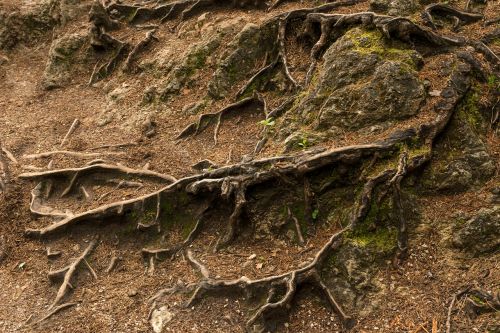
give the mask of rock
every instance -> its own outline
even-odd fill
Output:
[[[137,296],[138,292],[136,289],[132,289],[128,291],[127,294],[128,297],[133,297]]]
[[[218,168],[217,164],[210,160],[206,159],[192,165],[191,168],[192,168],[197,171],[200,171],[214,169]]]
[[[166,77],[165,84],[159,88],[159,93],[162,100],[168,100],[171,96],[180,92],[182,88],[188,86],[192,83],[197,72],[206,66],[206,61],[219,46],[224,35],[223,33],[219,33],[213,35],[208,39],[193,45],[189,48],[181,58],[181,62],[177,64],[173,64],[171,69]]]
[[[480,117],[474,109],[474,105],[470,101],[471,97],[469,96],[461,107],[457,111],[449,125],[449,129],[443,137],[436,142],[435,149],[435,155],[437,159],[432,161],[422,174],[421,181],[422,187],[427,191],[436,192],[446,192],[455,193],[464,191],[471,188],[480,186],[493,176],[496,168],[493,158],[489,154],[486,145],[481,137],[480,131],[475,128],[475,124],[484,123],[476,117]]]
[[[455,247],[465,250],[475,255],[491,252],[498,250],[500,246],[500,206],[495,206],[489,210],[484,208],[478,211],[476,215],[465,222],[462,220],[457,220],[458,225],[456,226],[458,230],[454,232],[452,242]]]
[[[280,140],[289,136],[305,125],[319,133],[330,136],[338,134],[343,130],[355,130],[393,121],[406,119],[417,114],[425,99],[426,94],[424,85],[418,77],[416,71],[422,63],[421,55],[402,44],[386,41],[379,31],[367,31],[357,28],[349,31],[329,48],[324,55],[324,62],[318,69],[306,93],[300,95],[292,108],[285,114],[285,118],[280,125]]]
[[[229,91],[233,87],[234,83],[246,78],[255,68],[268,51],[273,47],[277,32],[277,25],[273,23],[260,26],[248,23],[227,47],[227,52],[222,56],[222,60],[214,74],[212,79],[208,86],[208,92],[211,97],[218,99],[223,98]]]
[[[154,332],[157,333],[161,333],[166,324],[170,322],[173,318],[174,315],[170,312],[166,306],[163,306],[159,309],[155,309],[152,313],[150,322]]]
[[[3,10],[0,3],[0,49],[7,49],[12,48],[21,42],[32,42],[44,34],[52,30],[55,25],[59,23],[59,18],[56,10],[58,6],[58,0],[41,0],[37,1],[29,1],[23,2],[18,11],[10,12]]]
[[[417,0],[370,0],[370,7],[372,11],[379,12],[383,12],[395,16],[403,16],[411,14],[418,9],[418,5]]]
[[[42,86],[46,89],[50,89],[60,87],[69,82],[71,78],[71,76],[75,74],[72,70],[75,64],[79,61],[77,54],[84,44],[87,39],[87,32],[83,33],[76,33],[63,36],[53,41],[49,52],[49,56],[42,80]]]

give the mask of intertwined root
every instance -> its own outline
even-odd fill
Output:
[[[434,19],[435,16],[442,17],[449,17],[453,19],[454,23],[453,28],[456,30],[462,25],[476,22],[483,19],[483,15],[481,14],[473,13],[462,11],[445,4],[438,3],[432,4],[426,7],[422,15],[427,24],[435,30],[438,28],[436,23]]]
[[[333,149],[322,152],[304,152],[294,156],[282,156],[252,161],[223,167],[203,173],[175,180],[170,177],[152,172],[98,164],[78,169],[65,169],[22,175],[26,179],[40,180],[60,176],[70,179],[70,187],[75,178],[83,177],[96,169],[109,168],[119,173],[169,182],[161,189],[133,199],[111,203],[74,215],[70,214],[61,220],[40,229],[26,229],[26,235],[44,237],[71,226],[90,221],[103,220],[153,204],[157,209],[155,216],[155,224],[161,219],[161,202],[176,193],[183,192],[189,196],[201,198],[206,204],[199,212],[196,224],[185,239],[179,244],[167,249],[143,249],[143,255],[152,259],[173,255],[184,250],[187,261],[201,277],[199,281],[185,286],[179,285],[160,291],[152,300],[157,302],[168,293],[183,291],[192,293],[186,304],[190,305],[207,295],[232,290],[253,294],[264,292],[268,297],[247,320],[247,329],[251,331],[264,327],[269,319],[287,313],[299,287],[303,285],[314,285],[325,298],[344,326],[350,329],[356,321],[344,312],[320,274],[326,260],[342,243],[347,232],[355,230],[364,220],[369,212],[376,188],[393,194],[396,212],[399,217],[398,258],[403,259],[407,249],[407,226],[403,213],[404,209],[400,191],[401,182],[405,176],[420,168],[431,159],[432,143],[447,125],[457,105],[468,90],[471,67],[466,64],[459,64],[452,75],[445,94],[437,105],[437,117],[431,122],[394,134],[381,142]],[[215,251],[229,245],[239,234],[241,217],[248,203],[247,192],[259,185],[286,178],[300,179],[305,189],[305,202],[315,195],[314,190],[305,179],[318,170],[344,163],[350,164],[384,155],[400,154],[397,167],[388,166],[375,174],[361,177],[362,190],[355,204],[351,218],[346,226],[333,234],[319,250],[311,261],[305,262],[297,268],[281,274],[253,280],[244,276],[231,280],[213,278],[210,272],[194,255],[188,248],[203,228],[205,215],[213,207],[212,203],[219,200],[232,202],[232,212],[228,219],[226,230],[215,247]],[[66,294],[73,274],[96,244],[94,240],[75,262],[65,268],[48,274],[53,278],[63,278],[63,282],[51,308],[55,307]],[[401,149],[402,145],[410,146],[418,141],[429,148],[422,153],[412,153]]]
[[[146,207],[154,207],[153,220],[148,223],[138,222],[137,229],[160,228],[163,203],[180,194],[203,203],[196,216],[196,223],[187,236],[180,242],[168,248],[142,250],[143,256],[151,262],[183,252],[187,261],[200,276],[199,281],[186,285],[179,284],[159,292],[151,300],[158,303],[167,294],[181,291],[190,293],[187,305],[191,305],[208,295],[234,290],[252,295],[264,294],[268,296],[247,319],[246,326],[249,331],[265,329],[270,319],[288,313],[299,288],[304,285],[311,285],[318,289],[346,328],[352,328],[356,321],[343,310],[321,275],[326,260],[342,245],[346,235],[360,226],[366,218],[377,190],[392,195],[396,215],[398,219],[398,249],[396,261],[404,259],[408,248],[408,229],[401,192],[401,185],[406,176],[419,169],[431,159],[433,143],[449,122],[456,108],[469,89],[471,71],[478,72],[484,81],[488,70],[470,53],[459,49],[470,45],[484,55],[495,67],[500,63],[497,57],[487,46],[492,37],[485,36],[482,41],[472,41],[462,37],[447,37],[416,24],[409,19],[366,12],[351,14],[327,14],[334,9],[362,2],[354,0],[344,0],[312,8],[300,9],[280,14],[272,18],[278,25],[274,46],[268,60],[247,82],[237,94],[238,100],[217,112],[202,115],[180,133],[177,139],[182,139],[199,134],[213,124],[215,144],[223,116],[253,105],[262,109],[266,119],[278,117],[289,109],[296,99],[296,95],[292,96],[276,109],[268,111],[265,99],[255,90],[264,89],[265,82],[259,85],[254,84],[279,69],[284,74],[293,94],[309,84],[321,56],[328,46],[354,26],[380,30],[386,38],[402,40],[410,44],[422,43],[443,52],[455,51],[460,61],[452,73],[450,81],[436,104],[436,119],[395,133],[385,139],[371,144],[349,146],[321,151],[304,151],[295,155],[286,155],[229,165],[179,179],[146,170],[138,170],[96,162],[80,168],[54,170],[24,174],[20,178],[41,181],[33,191],[30,207],[33,214],[53,218],[55,222],[42,228],[26,230],[26,235],[32,237],[46,237],[70,227],[89,222],[104,221],[133,212],[141,212]],[[315,197],[321,192],[309,182],[316,172],[342,164],[351,165],[369,160],[375,161],[381,155],[397,158],[397,166],[387,165],[373,173],[367,167],[355,185],[361,188],[352,208],[352,215],[347,225],[331,235],[310,261],[284,273],[263,278],[252,279],[242,276],[232,279],[214,278],[209,270],[195,256],[190,247],[205,226],[209,212],[218,207],[215,203],[220,202],[231,208],[224,231],[214,247],[217,252],[233,243],[241,233],[243,216],[248,213],[252,198],[248,193],[263,185],[275,184],[284,179],[293,179],[282,186],[302,186],[306,220],[313,214]],[[91,84],[109,75],[124,60],[123,70],[132,72],[137,56],[156,39],[152,30],[134,47],[111,36],[109,32],[121,27],[118,16],[128,17],[128,23],[135,24],[155,20],[161,23],[174,18],[185,19],[206,8],[227,5],[260,5],[257,1],[234,1],[230,4],[215,0],[181,0],[153,7],[125,5],[115,2],[107,7],[98,2],[92,7],[90,15],[93,48],[112,52],[110,59],[104,64],[97,64],[90,80]],[[119,177],[114,190],[126,187],[142,187],[142,181],[130,181],[128,177],[161,182],[161,188],[131,199],[113,202],[79,213],[48,207],[44,202],[53,195],[54,179],[67,178],[67,185],[61,192],[61,197],[70,196],[79,185],[80,181],[95,172],[113,173]],[[289,69],[285,44],[288,25],[292,22],[302,24],[302,38],[307,38],[314,44],[310,51],[311,65],[304,82],[297,82]],[[63,280],[49,313],[43,320],[60,310],[77,303],[60,304],[72,286],[70,280],[95,246],[94,240],[73,263],[60,270],[48,273],[50,278]],[[481,19],[478,15],[456,10],[448,6],[438,4],[427,7],[425,13],[428,23],[436,30],[435,17],[445,15],[455,17],[461,25]],[[297,219],[287,206],[287,223],[293,222],[299,243],[304,243],[308,235],[303,235]],[[5,160],[0,154],[0,191],[7,171]],[[264,137],[256,147],[256,153],[261,150],[266,141]],[[277,0],[271,4],[271,10],[285,1]],[[117,259],[113,259],[107,271],[111,272]],[[100,199],[107,197],[112,192],[106,192]]]

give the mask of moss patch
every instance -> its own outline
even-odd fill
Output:
[[[363,232],[365,233],[354,232],[350,233],[347,237],[350,242],[355,245],[359,247],[371,247],[376,249],[377,251],[386,253],[387,252],[392,252],[397,246],[397,232],[396,228],[391,227],[387,228],[386,227],[382,228],[379,228],[373,232]]]
[[[418,64],[416,63],[415,52],[406,45],[400,42],[392,41],[387,41],[379,30],[368,30],[352,29],[344,35],[353,42],[354,46],[353,50],[363,54],[376,54],[383,59],[390,60],[399,61],[411,67],[411,69],[416,69]]]

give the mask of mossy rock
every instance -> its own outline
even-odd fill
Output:
[[[8,49],[12,48],[21,42],[29,43],[39,38],[46,33],[52,30],[53,27],[59,23],[59,13],[54,9],[58,8],[58,0],[39,0],[30,2],[21,7],[18,11],[12,12],[8,12],[2,9],[0,4],[0,49]]]
[[[88,40],[88,34],[86,33],[77,33],[66,35],[54,40],[49,51],[49,56],[42,80],[42,86],[46,89],[50,89],[60,87],[69,82],[72,76],[74,76],[73,70],[78,62],[83,60],[79,55],[79,53],[87,40]]]
[[[208,87],[208,92],[210,96],[217,99],[222,98],[233,88],[235,83],[247,78],[255,68],[257,64],[261,62],[266,53],[270,55],[274,52],[278,26],[275,22],[269,22],[260,26],[253,24],[247,24],[227,47],[228,51],[222,56],[222,60],[218,66]]]
[[[481,209],[472,217],[465,222],[459,221],[455,226],[455,231],[452,240],[454,246],[464,250],[474,255],[478,255],[495,251],[500,248],[500,206],[496,206],[490,209]]]
[[[322,134],[326,137],[336,135],[346,130],[355,130],[409,118],[417,114],[425,99],[425,90],[423,82],[417,77],[417,72],[422,62],[421,56],[404,44],[386,40],[378,30],[364,30],[356,28],[349,31],[341,38],[329,47],[324,56],[324,63],[318,68],[318,72],[307,89],[297,97],[295,104],[286,114],[281,124],[279,139],[283,140],[298,130],[304,131],[304,127]]]
[[[496,169],[494,161],[490,155],[482,135],[486,121],[480,110],[478,102],[478,92],[473,90],[468,93],[449,124],[449,129],[444,136],[439,139],[435,145],[434,154],[437,158],[432,160],[430,164],[423,173],[421,179],[421,186],[424,191],[437,192],[447,192],[456,193],[480,186],[490,179],[494,174]]]

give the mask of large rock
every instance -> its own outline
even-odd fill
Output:
[[[453,234],[453,245],[470,252],[475,255],[491,252],[498,250],[500,246],[500,206],[496,206],[491,209],[482,209],[473,217],[466,221],[459,221],[459,229]]]
[[[380,12],[388,13],[389,15],[400,16],[410,15],[412,13],[418,8],[418,0],[370,0],[370,7],[373,11]],[[425,1],[420,0],[421,3]]]
[[[77,54],[88,38],[87,33],[75,33],[73,34],[65,35],[53,41],[49,53],[49,58],[43,75],[42,84],[45,89],[49,89],[59,87],[69,82],[73,73],[72,70],[74,66],[79,60]]]
[[[222,59],[208,87],[208,92],[211,97],[216,98],[222,98],[234,87],[235,83],[248,77],[251,72],[255,70],[256,65],[261,62],[266,53],[273,51],[277,34],[277,24],[273,23],[268,23],[260,26],[253,24],[247,24],[242,30],[227,47],[227,51],[223,54]]]
[[[489,155],[487,147],[481,136],[481,125],[488,123],[482,117],[477,105],[478,94],[470,92],[457,111],[450,124],[449,129],[444,136],[440,138],[435,147],[434,152],[435,158],[426,169],[422,175],[421,182],[425,190],[433,192],[450,192],[454,193],[464,191],[474,187],[481,186],[494,175],[496,167],[493,158]]]
[[[59,21],[59,13],[56,11],[58,0],[38,0],[26,2],[14,11],[3,9],[0,3],[0,49],[11,48],[20,42],[29,42],[39,37],[52,29]]]
[[[193,44],[183,52],[179,53],[179,49],[174,45],[169,44],[161,49],[150,58],[147,58],[139,64],[139,68],[144,71],[150,72],[154,75],[162,78],[157,89],[156,85],[148,89],[148,94],[153,91],[157,92],[161,99],[165,101],[176,95],[184,88],[194,86],[202,79],[201,74],[202,70],[212,69],[214,72],[217,67],[215,56],[226,36],[236,34],[240,29],[244,22],[241,18],[221,21],[216,23],[204,24],[206,15],[202,15],[196,22],[196,24],[185,27],[180,33],[187,36],[199,35],[201,41]],[[145,96],[144,101],[152,101],[151,96]]]
[[[415,51],[407,48],[402,44],[386,41],[380,32],[352,29],[330,47],[324,54],[324,63],[320,66],[307,91],[300,95],[291,110],[286,113],[285,119],[282,123],[281,140],[307,125],[309,129],[325,135],[335,135],[345,130],[355,130],[411,117],[417,114],[425,98],[425,89],[416,72],[422,61],[421,56]]]

